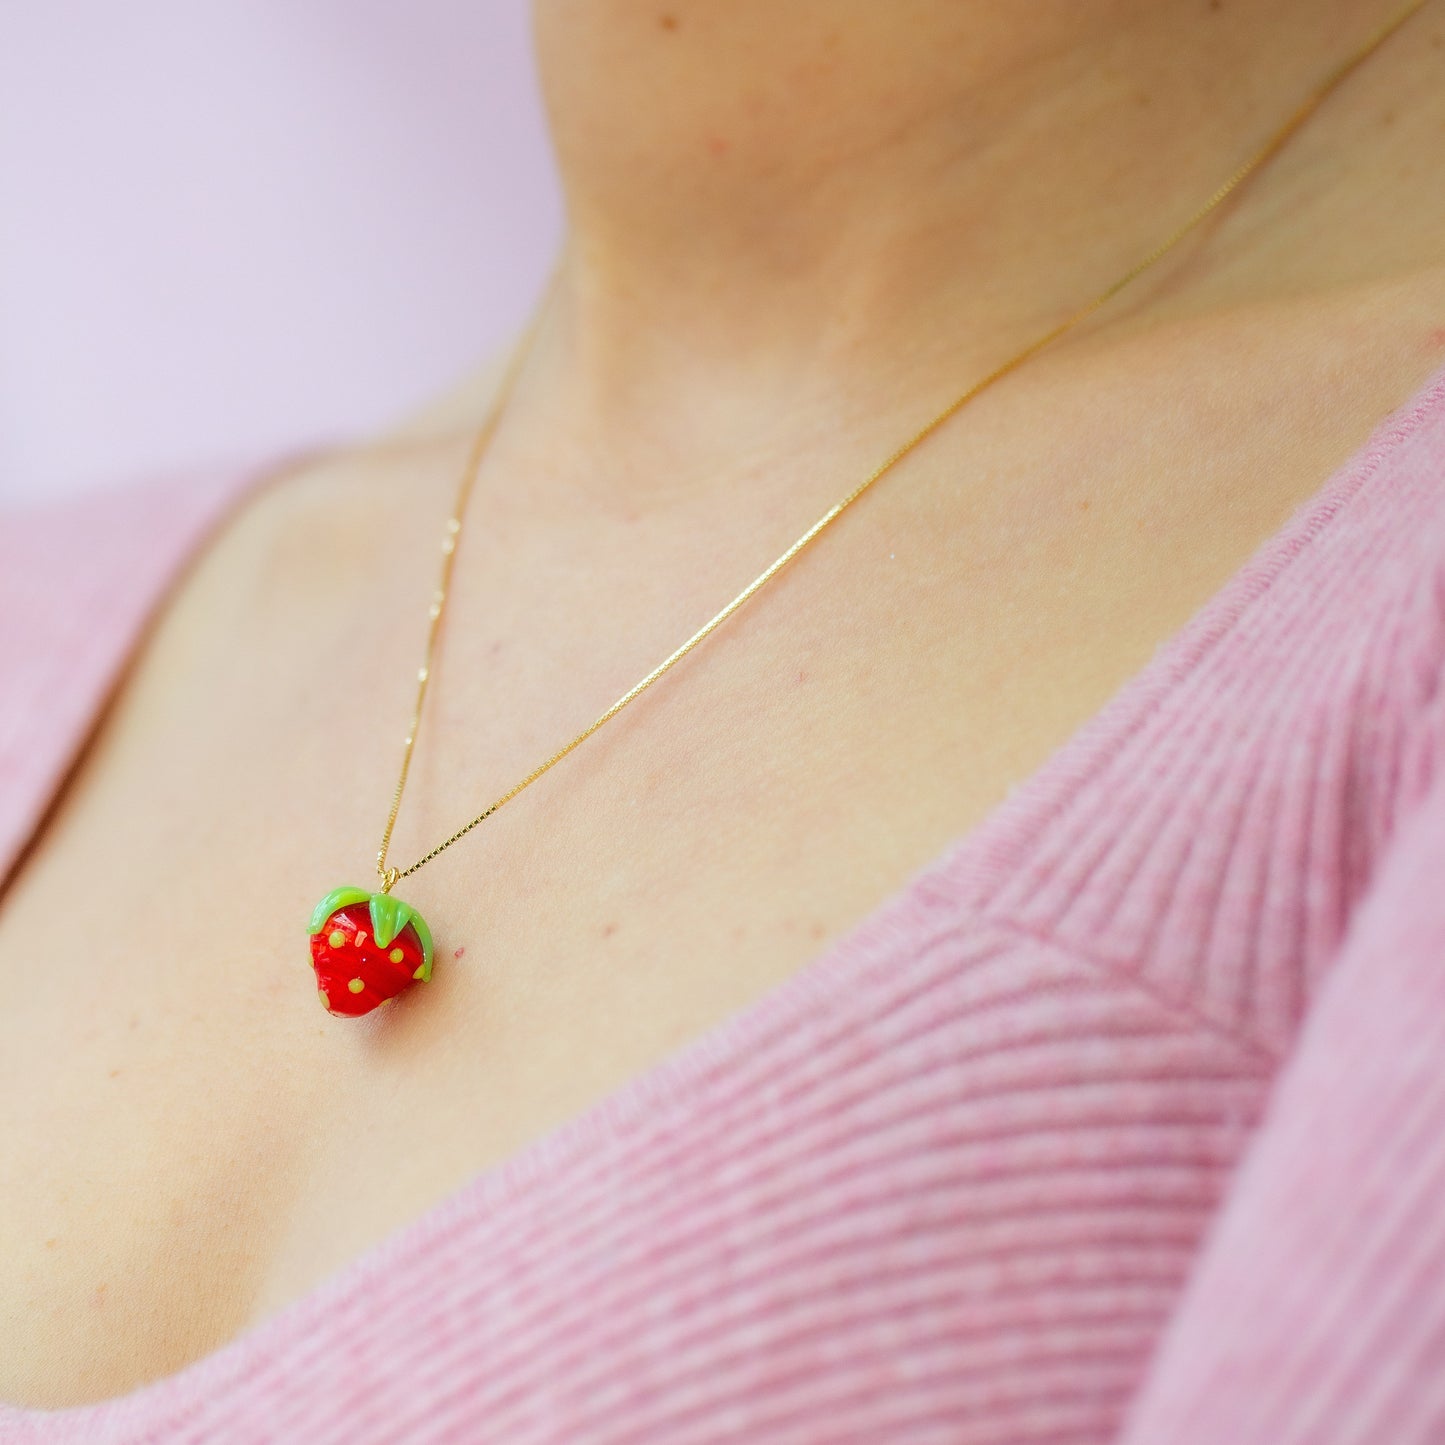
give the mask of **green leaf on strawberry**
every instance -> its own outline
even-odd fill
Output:
[[[386,893],[372,893],[370,900],[370,910],[373,934],[379,947],[387,948],[408,922],[412,911],[405,902]]]
[[[423,965],[419,976],[422,981],[429,981],[432,975],[433,943],[429,928],[420,914],[413,911],[410,920],[421,942],[423,950]]]
[[[316,906],[309,922],[308,933],[314,935],[322,928],[337,910],[359,903],[367,903],[372,925],[372,933],[378,947],[385,948],[411,923],[423,949],[423,961],[415,976],[422,981],[429,981],[432,975],[434,947],[430,931],[422,916],[407,903],[387,893],[373,892],[353,886],[343,886],[331,891]]]
[[[333,890],[318,903],[312,914],[308,928],[308,934],[315,934],[337,909],[356,903],[368,901],[372,896],[369,891],[352,886],[343,886]]]

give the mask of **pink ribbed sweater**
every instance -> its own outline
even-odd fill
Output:
[[[609,1442],[974,1442],[978,1445],[1404,1445],[1445,1441],[1445,601],[1445,372],[1439,374],[1312,497],[1114,699],[985,819],[804,970],[577,1118],[471,1182],[296,1303],[198,1364],[113,1402],[50,1413],[0,1407],[0,1442],[57,1442]],[[0,870],[9,867],[167,585],[266,468],[147,486],[0,519]]]

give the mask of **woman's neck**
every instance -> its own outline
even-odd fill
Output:
[[[1113,280],[1201,201],[1391,9],[1371,0],[778,0],[538,0],[538,58],[567,202],[569,231],[536,361],[577,445],[614,454],[622,472],[687,456],[700,475],[727,469],[727,457],[802,441],[866,397],[875,408],[912,392],[947,359],[949,376],[964,380]],[[616,444],[623,435],[648,437],[645,454]]]

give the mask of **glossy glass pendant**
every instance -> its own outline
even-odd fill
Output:
[[[324,897],[316,906],[309,924],[311,956],[321,1004],[332,1014],[351,1017],[363,1015],[382,1006],[417,981],[430,981],[434,949],[430,932],[422,917],[406,903],[386,893],[341,886]]]

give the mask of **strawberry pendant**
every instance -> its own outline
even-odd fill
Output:
[[[416,981],[430,981],[434,949],[428,925],[408,904],[383,892],[373,893],[357,887],[340,887],[318,902],[309,924],[311,956],[321,1004],[332,1014],[356,1018],[384,1005]]]

